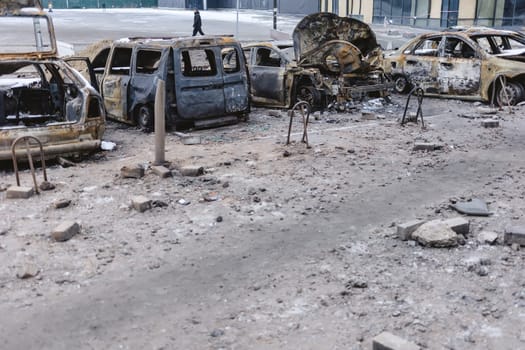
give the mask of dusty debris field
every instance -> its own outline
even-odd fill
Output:
[[[50,166],[47,175],[56,188],[29,199],[7,199],[1,192],[0,279],[0,348],[10,349],[371,349],[371,338],[386,330],[428,349],[516,349],[525,347],[525,284],[523,250],[502,243],[505,226],[524,224],[525,192],[524,130],[523,107],[497,112],[498,128],[483,128],[477,103],[426,99],[423,108],[427,128],[411,123],[402,128],[397,121],[403,110],[391,104],[375,112],[381,119],[363,120],[360,113],[325,113],[312,120],[309,129],[310,149],[300,142],[301,124],[294,123],[293,144],[285,146],[288,119],[285,112],[277,113],[262,109],[253,110],[249,122],[217,129],[188,132],[201,138],[201,144],[184,146],[176,133],[168,134],[166,155],[174,176],[162,179],[148,169],[153,158],[153,135],[110,122],[104,139],[117,143],[115,151],[98,153],[72,167]],[[431,248],[397,238],[396,225],[414,219],[437,219],[463,216],[449,208],[451,203],[474,198],[484,199],[493,215],[486,217],[463,217],[470,221],[470,232],[454,248]],[[80,223],[82,232],[65,242],[53,242],[49,233],[66,219]],[[144,178],[121,178],[120,168],[138,164],[147,168]],[[153,208],[142,213],[131,208],[131,197],[141,195],[153,200]],[[196,177],[180,176],[178,166],[203,166],[206,174]],[[478,242],[481,231],[497,232],[499,239],[494,245]],[[432,151],[412,151],[415,142],[437,143],[442,148]],[[6,169],[0,176],[2,189],[16,182],[13,173]],[[54,205],[59,200],[71,200],[70,206],[56,210]],[[28,171],[23,172],[22,184],[31,184]],[[393,96],[403,106],[403,97]]]

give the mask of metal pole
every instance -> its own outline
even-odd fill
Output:
[[[277,0],[274,0],[273,3],[273,29],[276,30],[277,28]]]
[[[237,0],[236,5],[236,32],[235,36],[238,40],[239,32],[239,1],[241,0]]]
[[[155,112],[154,120],[155,138],[155,158],[154,165],[163,165],[165,162],[165,82],[159,79],[157,83],[157,88],[155,98]]]

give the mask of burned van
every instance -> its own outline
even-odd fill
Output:
[[[86,79],[65,61],[58,57],[55,36],[52,21],[43,11],[38,0],[23,0],[19,1],[0,2],[0,30],[3,34],[0,38],[0,160],[11,159],[11,147],[14,140],[22,136],[32,136],[42,143],[45,156],[87,153],[100,148],[101,138],[105,129],[105,114],[101,97]]]
[[[115,41],[108,47],[102,48],[92,56],[92,61],[106,109],[109,118],[139,126],[147,131],[152,129],[154,118],[154,106],[158,80],[165,80],[165,110],[166,122],[168,126],[182,125],[200,127],[208,127],[232,123],[247,117],[250,110],[249,91],[246,63],[239,43],[231,37],[219,36],[208,37],[158,38],[128,38]]]

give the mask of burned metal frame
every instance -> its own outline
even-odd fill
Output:
[[[301,114],[303,126],[303,132],[302,137],[300,141],[306,144],[307,148],[310,148],[308,141],[308,136],[307,131],[311,109],[311,106],[305,101],[298,101],[289,112],[290,116],[289,126],[288,131],[287,141],[286,145],[290,144],[291,133],[292,129],[293,120],[296,111],[299,111]]]
[[[20,180],[18,166],[18,160],[16,152],[16,147],[19,142],[25,141],[26,150],[26,154],[28,159],[35,190],[36,193],[39,194],[38,184],[37,184],[34,165],[30,147],[29,142],[30,139],[34,140],[38,144],[40,152],[41,164],[43,173],[44,181],[48,182],[47,181],[47,177],[45,161],[44,150],[42,144],[39,139],[33,136],[20,136],[13,141],[11,148],[13,167],[16,176],[17,186],[20,186]]]
[[[418,119],[421,118],[422,128],[425,128],[424,120],[423,118],[422,107],[424,96],[424,92],[422,88],[418,86],[417,86],[412,89],[407,98],[407,99],[402,119],[401,120],[401,125],[403,126],[409,121],[413,121],[417,123]],[[414,118],[408,118],[405,120],[407,113],[410,101],[410,100],[413,95],[416,95],[418,105],[416,114]]]

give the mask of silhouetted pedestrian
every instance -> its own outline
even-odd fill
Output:
[[[201,35],[205,35],[204,34],[201,28],[202,27],[202,23],[199,11],[197,10],[199,9],[195,9],[194,11],[193,36],[196,36],[197,33],[200,33]]]

